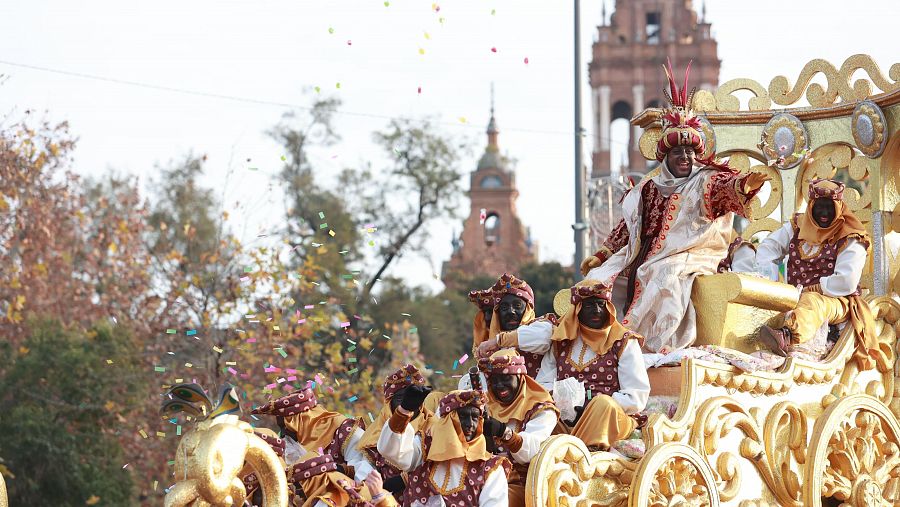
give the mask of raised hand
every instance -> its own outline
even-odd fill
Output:
[[[433,389],[432,387],[414,385],[407,387],[404,392],[402,401],[400,406],[405,410],[411,412],[415,412],[419,410],[424,403],[424,400]]]
[[[484,421],[483,426],[484,433],[486,437],[493,439],[502,437],[506,429],[506,424],[498,420],[491,417],[487,417]]]

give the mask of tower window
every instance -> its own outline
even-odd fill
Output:
[[[486,218],[484,224],[484,233],[485,243],[489,246],[491,246],[498,243],[500,238],[500,218],[497,214],[492,212]]]
[[[661,17],[659,12],[646,12],[646,40],[648,44],[659,44],[660,38],[660,25]]]
[[[493,175],[488,175],[483,178],[480,183],[480,188],[503,188],[503,182],[499,176]]]

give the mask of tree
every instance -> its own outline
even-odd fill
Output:
[[[535,311],[538,316],[553,312],[553,300],[559,290],[570,288],[574,283],[572,277],[571,269],[566,268],[557,262],[546,262],[544,263],[532,263],[522,266],[520,270],[520,277],[527,281],[534,291],[535,299]]]
[[[11,503],[15,505],[63,505],[80,506],[90,501],[104,505],[132,505],[134,483],[116,433],[144,397],[140,386],[147,381],[135,353],[138,344],[124,327],[100,323],[85,331],[63,325],[58,321],[39,320],[29,322],[30,333],[14,356],[7,372],[0,379],[0,435],[0,451],[16,478],[8,482]]]
[[[0,254],[5,262],[0,274],[0,333],[13,348],[28,334],[27,322],[30,315],[52,314],[62,321],[87,326],[98,320],[110,317],[127,318],[143,323],[144,298],[147,281],[147,257],[140,240],[143,229],[143,208],[135,187],[127,182],[117,182],[113,190],[102,198],[85,191],[84,185],[77,176],[65,170],[73,144],[65,123],[54,126],[43,124],[35,129],[22,122],[0,133]]]

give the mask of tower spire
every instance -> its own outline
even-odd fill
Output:
[[[701,18],[700,22],[705,24],[706,20],[706,0],[702,0],[701,14]]]
[[[605,0],[601,0],[601,26],[606,26],[606,4]]]
[[[494,84],[492,81],[491,86],[490,120],[487,128],[488,142],[488,149],[498,149],[498,137],[499,131],[497,127],[494,112],[494,100],[495,96],[494,91]]]

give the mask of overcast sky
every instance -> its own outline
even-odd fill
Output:
[[[28,0],[0,2],[0,72],[7,77],[0,89],[0,113],[16,119],[27,109],[42,111],[52,120],[68,120],[78,140],[74,169],[81,174],[98,176],[110,169],[140,176],[143,185],[155,174],[154,166],[193,152],[208,155],[206,182],[221,195],[239,236],[246,242],[282,228],[283,196],[270,177],[278,171],[282,151],[264,134],[291,105],[308,106],[316,92],[344,101],[336,122],[342,143],[313,153],[317,176],[327,183],[339,169],[372,161],[376,168],[384,160],[370,133],[383,128],[392,117],[431,115],[440,119],[444,131],[475,141],[475,150],[465,158],[464,171],[473,170],[484,144],[484,130],[489,116],[490,82],[494,82],[501,149],[517,160],[518,212],[540,245],[540,259],[569,263],[572,257],[573,179],[572,3],[558,0],[451,0],[434,4],[426,0],[309,0],[73,1]],[[870,53],[886,72],[900,57],[896,49],[898,8],[893,0],[847,2],[831,0],[708,0],[707,15],[719,44],[720,81],[749,76],[766,85],[772,77],[784,74],[793,82],[806,61],[822,57],[838,66],[853,53]],[[394,273],[437,289],[441,262],[450,256],[451,229],[459,229],[469,206],[467,200],[460,204],[460,219],[434,226],[429,259],[403,258]],[[585,70],[601,13],[601,0],[582,1],[582,63]],[[585,83],[584,126],[592,133],[589,88]],[[625,133],[615,129],[612,147],[615,155]],[[80,77],[76,74],[144,84],[151,87]],[[153,86],[198,92],[190,95]],[[229,100],[214,95],[244,98],[248,101]],[[591,136],[584,147],[589,161]]]

